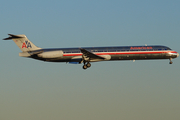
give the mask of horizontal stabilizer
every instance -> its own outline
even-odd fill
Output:
[[[7,34],[10,36],[7,38],[2,39],[5,40],[9,40],[17,38],[24,38],[21,36],[11,34]]]

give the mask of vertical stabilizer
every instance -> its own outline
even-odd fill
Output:
[[[8,33],[9,37],[2,40],[11,40],[12,39],[21,50],[22,51],[24,52],[31,51],[40,49],[42,49],[36,46],[29,40],[28,39],[26,36],[27,35],[15,35],[9,34]]]

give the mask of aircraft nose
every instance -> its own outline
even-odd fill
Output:
[[[179,53],[175,51],[173,51],[169,53],[169,56],[171,56],[171,58],[177,58],[179,55]]]

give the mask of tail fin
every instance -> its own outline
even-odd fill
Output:
[[[28,39],[25,35],[17,35],[9,34],[8,33],[9,37],[2,40],[11,40],[12,39],[21,50],[22,51],[24,52],[31,51],[40,49],[42,49],[36,46],[29,40]]]

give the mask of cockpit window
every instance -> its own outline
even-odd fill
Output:
[[[168,50],[172,50],[171,49],[167,47],[166,49]]]

